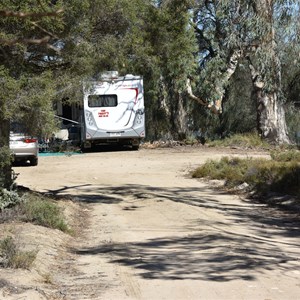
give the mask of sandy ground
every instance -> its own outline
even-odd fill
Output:
[[[1,225],[0,238],[13,233],[23,247],[37,251],[37,258],[32,270],[20,270],[0,269],[0,299],[102,299],[106,300],[131,299],[168,299],[172,300],[191,299],[258,299],[267,300],[300,299],[300,238],[299,223],[278,211],[240,198],[212,188],[210,184],[203,181],[192,179],[188,176],[190,170],[207,160],[225,155],[254,156],[261,153],[233,150],[220,151],[202,147],[177,147],[165,149],[142,149],[138,151],[121,151],[88,153],[80,155],[53,157],[40,157],[38,167],[14,167],[19,176],[16,182],[31,189],[69,199],[58,201],[78,234],[73,236],[31,224],[11,223]]]

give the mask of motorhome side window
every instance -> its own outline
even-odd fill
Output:
[[[116,107],[118,103],[117,102],[117,95],[89,95],[88,98],[88,106],[91,107]]]

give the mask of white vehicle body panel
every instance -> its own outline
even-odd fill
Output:
[[[38,156],[39,150],[38,141],[36,138],[28,137],[26,135],[19,133],[12,133],[11,131],[10,136],[10,149],[14,158],[15,161],[25,161],[29,160],[31,165],[37,165],[38,161]]]
[[[83,108],[84,118],[84,127],[83,138],[84,142],[90,142],[101,143],[101,141],[109,142],[117,138],[121,142],[126,140],[130,142],[130,140],[138,142],[145,137],[145,124],[143,80],[140,76],[126,75],[126,76],[95,81],[86,83],[84,90]]]

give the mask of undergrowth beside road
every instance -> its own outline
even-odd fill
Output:
[[[28,198],[27,201],[23,201],[20,205],[20,209],[23,214],[22,221],[29,222],[39,225],[55,229],[58,229],[64,232],[71,232],[67,225],[65,221],[62,213],[56,203],[50,199],[45,197],[41,197],[41,195],[37,194],[28,194]]]
[[[300,200],[300,152],[296,150],[290,150],[282,152],[276,151],[271,152],[271,159],[259,159],[249,158],[245,159],[225,157],[218,161],[212,161],[211,159],[191,173],[193,178],[199,178],[220,179],[225,180],[225,186],[232,188],[240,185],[246,183],[249,190],[253,191],[256,195],[265,196],[271,193],[285,194],[293,196]]]
[[[35,251],[24,251],[20,249],[20,248],[11,236],[9,236],[0,241],[0,265],[1,265],[5,268],[15,268],[30,269],[36,257],[37,252]]]
[[[59,230],[66,233],[71,233],[71,230],[67,224],[60,208],[57,203],[51,199],[40,194],[31,192],[21,193],[13,192],[15,202],[11,202],[9,206],[4,209],[0,210],[0,223],[5,222],[7,223],[12,221],[29,222],[33,224]],[[15,239],[10,234],[0,240],[0,266],[7,268],[17,268],[30,269],[36,257],[37,253],[36,251],[24,251]]]
[[[14,198],[14,202],[11,202],[9,206],[4,209],[0,210],[0,222],[13,220],[15,221],[17,220],[25,222],[30,222],[34,224],[60,230],[67,233],[70,233],[70,229],[68,226],[60,209],[53,199],[44,196],[38,193],[28,192],[24,193],[15,191],[13,191]],[[2,200],[0,196],[0,203]],[[18,197],[15,197],[17,193]]]
[[[245,133],[243,134],[236,134],[230,137],[229,137],[222,139],[217,140],[209,141],[208,142],[209,147],[236,147],[251,148],[255,148],[268,149],[272,146],[265,141],[261,139],[257,133]]]

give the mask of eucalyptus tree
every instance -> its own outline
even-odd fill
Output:
[[[104,70],[112,70],[116,69],[122,72],[130,72],[134,69],[135,61],[142,61],[136,57],[142,54],[141,47],[143,43],[142,37],[143,15],[147,15],[143,6],[151,2],[140,0],[134,2],[126,0],[113,1],[101,0],[73,0],[69,1],[45,0],[31,0],[17,1],[3,0],[0,5],[0,73],[1,77],[0,92],[0,133],[1,161],[0,168],[1,186],[9,188],[11,181],[11,169],[9,149],[9,129],[11,119],[20,120],[27,128],[28,133],[43,135],[52,131],[55,124],[53,101],[64,99],[70,102],[79,100],[81,96],[82,81],[87,77],[96,76]]]
[[[12,119],[22,121],[28,133],[37,134],[44,134],[52,129],[55,124],[53,115],[52,101],[56,92],[56,86],[57,82],[53,75],[56,70],[66,66],[71,60],[65,61],[62,54],[63,38],[67,36],[73,22],[74,28],[78,18],[79,14],[75,17],[76,12],[80,13],[83,2],[79,2],[75,5],[63,6],[61,1],[48,1],[44,0],[34,1],[8,1],[1,1],[0,8],[0,100],[0,154],[1,158],[0,169],[0,187],[10,188],[12,182],[11,173],[11,164],[9,148],[9,141],[10,123]]]
[[[188,25],[191,17],[189,10],[193,1],[189,0],[166,0],[162,1],[142,0],[131,1],[127,0],[117,1],[98,1],[94,1],[93,10],[89,23],[92,28],[89,43],[95,51],[95,73],[104,69],[115,69],[123,73],[137,73],[143,75],[145,87],[147,134],[149,138],[158,138],[169,134],[173,137],[177,137],[186,133],[189,116],[188,112],[190,103],[187,103],[188,97],[184,97],[185,85],[188,76],[196,72],[196,63],[194,54],[197,50],[193,29]]]
[[[189,77],[196,73],[197,62],[194,55],[197,51],[197,47],[193,29],[189,24],[191,16],[190,11],[193,1],[185,0],[170,0],[159,2],[154,10],[148,31],[148,36],[145,37],[146,42],[151,42],[151,46],[158,70],[159,78],[157,78],[158,87],[156,90],[157,96],[156,109],[152,113],[160,112],[160,118],[164,118],[167,125],[165,132],[169,132],[173,138],[184,138],[189,130],[188,126],[191,115],[192,101],[186,97],[186,82]],[[157,135],[162,134],[158,132]]]
[[[198,87],[198,92],[202,97],[196,97],[189,88],[191,96],[217,113],[221,111],[230,81],[240,62],[247,63],[251,77],[253,92],[253,97],[257,107],[257,127],[260,134],[263,138],[276,143],[289,143],[284,111],[283,106],[284,96],[282,91],[281,70],[281,63],[279,58],[275,22],[283,15],[294,9],[292,5],[282,5],[288,1],[251,0],[229,1],[210,0],[206,1],[197,1],[194,10],[194,25],[198,40],[199,50],[200,70],[201,83]]]
[[[276,23],[277,34],[278,38],[278,47],[280,50],[280,59],[282,66],[282,81],[284,94],[287,100],[285,106],[287,123],[291,139],[299,144],[300,140],[299,134],[300,130],[300,101],[299,97],[300,93],[300,58],[299,54],[300,50],[300,25],[299,21],[300,13],[300,8],[299,4],[293,6],[292,12],[287,2],[287,13],[280,18]]]
[[[0,110],[0,139],[1,153],[0,176],[2,180],[0,186],[9,188],[11,181],[11,168],[9,150],[9,126],[12,118],[21,120],[26,125],[28,132],[41,135],[51,131],[55,122],[52,101],[63,98],[70,102],[75,101],[81,98],[80,92],[83,80],[88,77],[95,77],[104,70],[118,70],[123,73],[128,73],[138,71],[149,72],[147,76],[151,78],[150,74],[157,74],[157,61],[153,48],[153,41],[145,41],[150,35],[152,24],[146,23],[155,15],[147,12],[156,11],[155,7],[151,1],[138,0],[134,2],[127,0],[95,0],[81,0],[61,1],[33,0],[15,1],[6,0],[0,3],[0,73],[1,77]],[[153,91],[157,85],[152,84]]]

